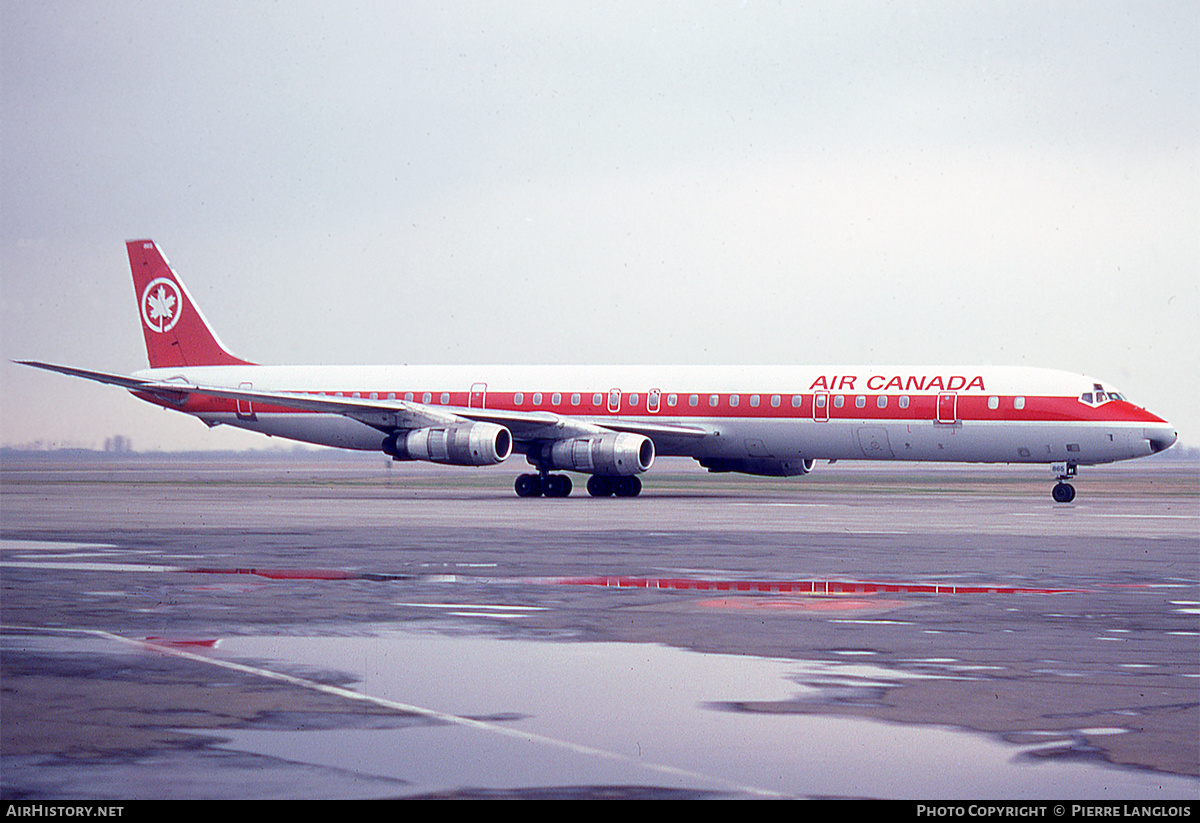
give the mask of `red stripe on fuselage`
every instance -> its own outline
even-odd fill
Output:
[[[829,420],[926,421],[938,419],[938,395],[826,393],[826,407],[814,415],[815,394],[743,394],[687,392],[660,394],[658,412],[647,410],[647,393],[637,392],[637,403],[630,403],[630,394],[623,394],[617,412],[610,409],[608,392],[602,393],[597,404],[593,392],[488,392],[487,409],[521,411],[547,411],[564,415],[594,418],[653,415],[663,418],[779,419],[814,420],[814,416]],[[957,393],[956,421],[1047,422],[1098,422],[1160,424],[1166,421],[1126,401],[1109,401],[1097,406],[1087,405],[1075,397],[1035,396],[1006,396]],[[307,393],[315,396],[389,400],[401,399],[426,405],[466,408],[471,405],[471,391],[433,392],[323,391]],[[150,393],[134,392],[143,400],[192,414],[237,412],[237,401],[191,393],[182,405]],[[253,408],[256,414],[286,414],[309,413],[286,407],[255,402]],[[531,402],[536,393],[543,397],[541,405]],[[578,405],[570,402],[574,393],[581,395]],[[559,403],[549,402],[555,394],[562,396]],[[990,407],[989,400],[997,397],[996,409]],[[1023,407],[1017,408],[1017,397],[1023,398]],[[517,395],[522,395],[522,403],[514,402]],[[675,406],[668,401],[674,395]],[[698,398],[694,406],[689,399]]]

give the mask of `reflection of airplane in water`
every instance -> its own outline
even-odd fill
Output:
[[[124,387],[146,401],[194,415],[210,426],[224,424],[299,441],[356,450],[381,450],[397,460],[421,460],[458,465],[495,465],[519,451],[537,471],[516,478],[518,496],[564,497],[573,486],[565,471],[585,473],[592,496],[635,496],[656,455],[688,456],[711,471],[787,477],[809,473],[817,460],[903,460],[1050,464],[1059,476],[1053,499],[1069,503],[1076,467],[1145,456],[1169,448],[1177,438],[1171,425],[1092,377],[1041,369],[993,367],[708,367],[442,366],[348,367],[256,365],[229,355],[154,242],[130,241],[127,245],[151,368],[127,377],[31,361],[24,364]]]

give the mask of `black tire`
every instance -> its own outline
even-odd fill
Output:
[[[635,497],[640,493],[642,486],[640,479],[635,476],[624,476],[613,479],[613,491],[616,496],[621,497]]]
[[[564,498],[570,495],[573,485],[569,476],[565,475],[548,475],[543,484],[543,493],[546,497],[555,498]]]
[[[1069,503],[1073,501],[1076,492],[1072,485],[1064,482],[1059,482],[1054,488],[1052,492],[1052,496],[1055,501],[1059,503]]]
[[[538,474],[521,474],[516,480],[514,485],[517,495],[521,497],[537,497],[543,493],[541,479]]]
[[[613,495],[613,486],[612,479],[608,477],[599,475],[591,475],[587,482],[587,490],[589,494],[594,497],[604,497]]]

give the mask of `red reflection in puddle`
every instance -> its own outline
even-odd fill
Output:
[[[1076,593],[1082,590],[984,585],[958,585],[914,583],[844,581],[775,581],[711,580],[688,578],[645,578],[618,576],[607,577],[560,578],[552,581],[559,584],[627,588],[774,593],[847,594],[906,593],[956,594],[979,593],[1031,593],[1035,594]]]
[[[274,579],[329,580],[360,579],[363,575],[342,570],[330,569],[274,569],[240,568],[225,569],[217,568],[196,568],[181,570],[187,573],[200,574],[251,575]]]
[[[218,639],[182,639],[155,637],[154,636],[144,638],[145,642],[158,646],[174,648],[200,647],[207,648],[215,648],[218,642]]]
[[[701,601],[698,605],[708,608],[741,610],[827,612],[854,611],[868,609],[873,609],[900,604],[896,601],[875,600],[835,597],[827,597],[797,599],[726,598]]]

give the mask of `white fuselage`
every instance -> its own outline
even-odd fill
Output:
[[[1148,455],[1174,442],[1174,432],[1165,421],[1136,406],[1090,377],[1054,370],[1006,367],[849,366],[827,367],[755,366],[413,366],[317,367],[240,365],[146,370],[136,376],[166,382],[377,400],[404,400],[432,407],[549,413],[605,426],[621,421],[683,426],[703,430],[705,437],[653,434],[656,453],[708,460],[892,460],[1096,464]],[[226,424],[288,439],[349,449],[379,450],[385,429],[344,415],[286,409],[250,402],[200,398],[176,407],[213,425]]]

